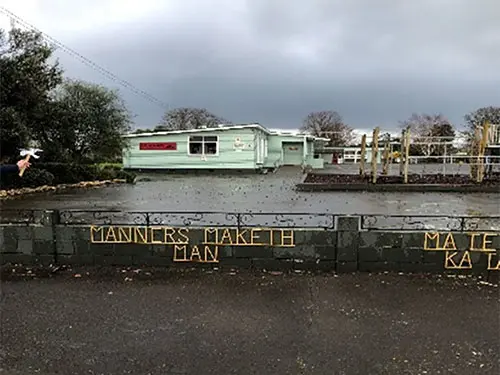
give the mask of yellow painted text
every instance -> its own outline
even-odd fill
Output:
[[[473,268],[472,253],[481,253],[487,256],[487,270],[494,271],[500,271],[500,261],[497,254],[498,250],[493,244],[493,240],[498,237],[500,233],[488,232],[461,233],[462,237],[464,234],[468,237],[467,242],[460,249],[457,245],[456,234],[449,232],[426,232],[424,235],[424,251],[442,251],[445,253],[444,264],[445,269],[465,270]]]
[[[200,245],[173,245],[173,258],[174,262],[187,262],[210,263],[219,263],[218,256],[218,246]]]

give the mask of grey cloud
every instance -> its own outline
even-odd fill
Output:
[[[443,113],[459,126],[464,114],[480,106],[500,105],[500,1],[484,0],[479,3],[465,0],[375,1],[365,0],[267,1],[263,0],[203,2],[190,0],[176,5],[175,11],[159,12],[148,19],[125,25],[114,25],[90,34],[65,37],[69,45],[100,65],[173,106],[198,106],[205,107],[220,115],[237,122],[258,122],[271,127],[297,127],[309,111],[331,109],[339,111],[346,121],[363,129],[381,124],[385,129],[393,128],[413,112]],[[149,126],[159,121],[163,110],[122,89],[125,98],[138,116],[136,120],[139,126]],[[68,74],[113,85],[72,58],[59,54]]]

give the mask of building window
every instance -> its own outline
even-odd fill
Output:
[[[218,155],[218,136],[190,136],[188,144],[188,155]]]

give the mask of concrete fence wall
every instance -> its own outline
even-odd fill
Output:
[[[457,273],[498,274],[500,263],[497,251],[500,247],[500,217],[412,217],[373,215],[353,216],[341,216],[325,214],[243,214],[217,213],[144,213],[65,211],[37,211],[22,215],[18,213],[7,215],[3,212],[0,227],[1,264],[44,265],[56,264],[73,265],[147,266],[175,267],[180,265],[204,266],[252,267],[269,270],[304,269],[344,272],[363,271],[439,272],[449,271]]]

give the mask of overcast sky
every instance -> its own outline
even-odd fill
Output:
[[[204,107],[221,116],[238,123],[258,122],[268,127],[297,128],[308,112],[320,110],[337,110],[346,122],[357,128],[370,128],[378,125],[389,131],[413,113],[442,113],[458,126],[462,123],[464,114],[479,107],[500,104],[500,0],[155,0],[128,1],[124,0],[1,0],[0,4],[47,34],[116,75],[173,107],[184,106]],[[138,127],[154,127],[165,110],[122,87],[124,97],[133,113]],[[66,53],[60,50],[57,54],[68,76],[104,84],[111,87],[121,87]],[[1,26],[9,28],[9,19],[2,14]]]

